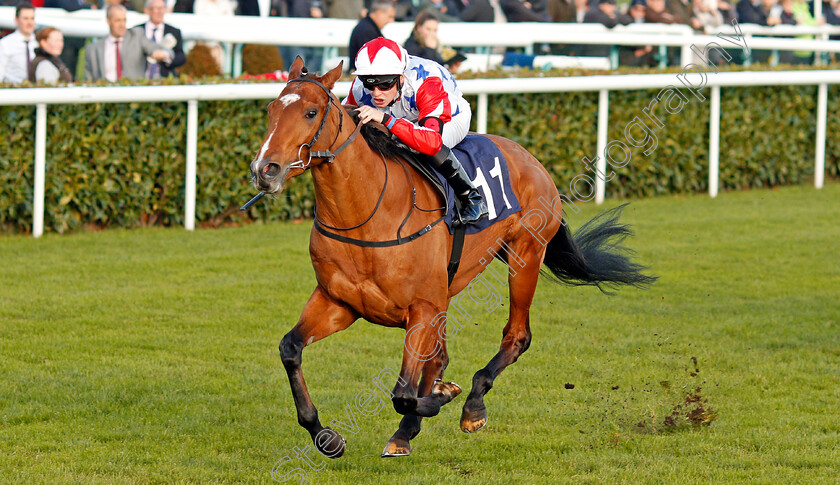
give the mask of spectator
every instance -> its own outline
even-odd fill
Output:
[[[647,0],[647,6],[645,16],[645,23],[659,23],[668,24],[679,23],[678,19],[666,8],[665,0]]]
[[[740,23],[748,23],[769,26],[777,25],[781,23],[780,13],[779,9],[774,8],[777,4],[777,0],[758,0],[754,2],[751,0],[741,0],[736,4],[737,15]]]
[[[590,10],[585,14],[583,23],[600,23],[608,28],[612,28],[619,24],[626,25],[633,21],[629,16],[617,12],[615,0],[599,0],[598,7]]]
[[[134,29],[139,29],[144,36],[158,44],[173,50],[173,56],[170,63],[166,64],[157,62],[153,60],[148,60],[147,78],[152,79],[177,75],[176,69],[186,63],[186,57],[183,50],[183,43],[181,30],[163,22],[166,9],[165,0],[146,0],[144,12],[148,15],[149,19],[146,23],[138,25]]]
[[[86,39],[79,37],[71,37],[69,36],[64,39],[64,49],[60,57],[60,59],[74,77],[76,76],[78,60],[80,51],[84,48]],[[85,0],[45,0],[44,5],[45,8],[60,8],[70,12],[85,9],[98,9],[98,5],[89,3]]]
[[[588,0],[548,0],[547,6],[550,21],[561,23],[583,23],[586,13],[589,9],[588,4]]]
[[[468,22],[497,22],[497,11],[499,16],[504,20],[504,15],[502,12],[497,0],[462,0],[461,4],[459,17],[461,21]]]
[[[366,42],[383,36],[381,30],[386,25],[394,21],[395,9],[393,2],[390,0],[374,0],[371,5],[368,13],[366,17],[361,19],[352,31],[349,43],[348,53],[349,55],[349,72],[355,71],[355,58],[357,53]]]
[[[469,103],[464,99],[453,78],[443,67],[432,61],[408,55],[403,48],[388,39],[380,38],[367,42],[359,52],[356,60],[357,70],[348,96],[342,103],[358,106],[360,123],[372,121],[384,124],[394,136],[411,148],[425,155],[424,160],[435,170],[446,178],[460,201],[459,220],[465,224],[473,223],[488,215],[488,209],[481,193],[470,179],[451,149],[465,138],[470,127],[471,111]]]
[[[518,0],[499,0],[499,2],[508,22],[548,22],[549,20],[547,8],[545,0],[534,0],[530,1]]]
[[[626,25],[631,23],[632,19],[628,16],[617,12],[616,7],[615,0],[599,0],[598,8],[591,9],[585,14],[584,23],[599,23],[609,28],[612,28],[619,24]],[[598,45],[594,44],[589,46],[586,51],[586,55],[596,57],[608,57],[613,46],[605,45]]]
[[[245,16],[253,16],[260,17],[260,8],[258,0],[239,0],[236,11],[236,15]]]
[[[583,23],[584,19],[589,8],[589,4],[588,0],[549,0],[547,5],[548,9],[549,18],[551,22],[566,23]],[[556,55],[577,56],[586,55],[588,47],[587,45],[574,44],[570,45],[554,44],[549,45],[550,53]]]
[[[194,13],[194,0],[176,0],[173,8],[173,12],[180,13]]]
[[[361,18],[364,7],[364,0],[326,0],[326,13],[328,17],[335,18],[353,19],[357,20]]]
[[[86,50],[85,59],[85,76],[87,80],[94,81],[105,79],[112,82],[125,78],[130,79],[140,79],[145,78],[147,64],[145,56],[149,56],[159,62],[169,63],[174,55],[171,50],[166,50],[143,35],[139,29],[126,30],[126,8],[118,4],[110,4],[106,9],[106,18],[109,28],[110,35],[89,45]]]
[[[677,19],[677,23],[685,24],[691,26],[693,29],[698,30],[702,28],[700,21],[694,15],[693,11],[692,0],[667,0],[666,5],[669,12]]]
[[[422,0],[419,5],[418,9],[421,13],[427,11],[433,12],[439,21],[448,22],[455,22],[460,20],[458,7],[453,0]]]
[[[51,27],[47,27],[38,31],[36,38],[40,46],[34,50],[36,56],[29,66],[28,78],[31,83],[39,82],[53,83],[60,81],[66,83],[72,82],[73,78],[70,72],[59,58],[64,48],[64,43],[63,34],[58,29]]]
[[[423,10],[417,17],[411,34],[404,44],[406,51],[411,55],[435,61],[440,64],[444,64],[445,62],[438,51],[439,45],[437,34],[439,22],[437,17],[431,10]]]
[[[720,11],[717,7],[717,0],[692,0],[692,10],[693,16],[697,19],[700,26],[700,30],[712,29],[721,25],[724,20]]]
[[[645,66],[651,66],[655,65],[652,46],[619,46],[619,64],[623,66],[632,66],[636,67]],[[644,23],[647,6],[646,0],[632,0],[628,9],[628,15],[632,21],[631,23]]]
[[[632,0],[629,6],[628,10],[628,14],[631,18],[633,23],[644,23],[647,8],[647,4],[646,0]]]
[[[15,22],[17,29],[10,34],[0,39],[0,82],[7,82],[15,84],[21,83],[28,78],[28,68],[31,61],[35,56],[36,39],[34,35],[35,25],[35,9],[31,4],[21,3],[15,9]]]

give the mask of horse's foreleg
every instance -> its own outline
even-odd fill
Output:
[[[445,314],[429,302],[421,301],[411,305],[409,309],[409,319],[407,324],[401,373],[393,392],[392,400],[396,411],[404,416],[409,414],[428,417],[437,415],[442,405],[450,401],[460,393],[460,388],[455,389],[442,383],[435,385],[435,379],[439,379],[448,362],[445,337]],[[426,395],[418,393],[421,371],[424,376],[423,382]]]
[[[472,388],[463,407],[460,425],[462,431],[469,432],[479,431],[486,423],[487,416],[483,398],[492,387],[495,379],[507,366],[515,362],[518,358],[530,346],[531,336],[529,321],[529,311],[536,288],[545,249],[537,244],[524,244],[515,250],[526,263],[522,268],[517,268],[509,273],[510,308],[509,319],[503,331],[503,339],[498,352],[485,367],[478,371],[473,377]]]
[[[298,323],[283,338],[279,347],[283,364],[288,375],[300,425],[309,432],[317,449],[323,454],[331,458],[336,458],[342,455],[345,449],[345,443],[340,434],[327,427],[323,427],[318,418],[318,413],[309,395],[302,372],[301,364],[302,349],[306,346],[350,326],[357,318],[354,312],[344,305],[329,298],[319,287],[314,291],[306,305]]]
[[[422,373],[417,394],[419,406],[414,406],[437,414],[441,405],[449,402],[461,392],[460,387],[453,383],[442,382],[441,379],[445,368],[448,362],[445,351],[445,347],[441,347],[443,362],[435,362],[429,359]],[[420,433],[422,416],[414,414],[406,414],[400,422],[399,428],[389,440],[382,453],[383,457],[405,456],[410,454],[411,448],[409,442]]]

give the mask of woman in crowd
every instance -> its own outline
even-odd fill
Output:
[[[35,37],[40,45],[34,51],[36,56],[30,64],[28,76],[30,82],[39,82],[54,83],[59,81],[65,83],[73,81],[73,77],[62,61],[59,59],[64,47],[64,41],[63,34],[58,29],[51,27],[46,27],[37,32]]]
[[[438,17],[432,12],[428,10],[424,10],[416,17],[413,30],[411,34],[404,44],[406,51],[411,55],[431,60],[443,65],[444,61],[438,49],[439,44],[437,35],[439,23]]]

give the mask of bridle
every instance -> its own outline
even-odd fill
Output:
[[[358,123],[353,133],[333,153],[332,147],[336,142],[343,126],[344,113],[340,106],[336,102],[334,97],[328,88],[318,81],[313,79],[303,78],[298,78],[287,81],[289,84],[293,82],[307,82],[315,84],[323,90],[327,96],[329,101],[326,106],[325,111],[318,128],[312,139],[307,143],[300,145],[298,152],[298,160],[290,164],[290,168],[296,168],[304,171],[310,168],[312,158],[324,158],[327,162],[332,163],[334,158],[352,142],[355,140],[360,131],[362,124]],[[334,139],[326,151],[318,151],[312,152],[311,147],[316,143],[320,136],[328,116],[333,105],[335,105],[339,113],[339,126]],[[309,154],[306,162],[302,161],[301,152],[305,146]]]
[[[342,130],[344,115],[343,110],[336,102],[334,97],[328,88],[318,81],[306,78],[295,78],[287,82],[307,82],[315,84],[323,90],[327,96],[329,101],[316,133],[309,142],[300,145],[298,152],[298,160],[290,164],[290,168],[297,168],[305,171],[309,169],[313,158],[323,158],[329,163],[357,137],[363,124],[358,122],[352,134],[333,152],[332,147],[337,141],[338,137]],[[382,158],[385,169],[385,181],[378,200],[371,214],[362,222],[353,226],[341,228],[326,224],[317,216],[317,206],[313,212],[314,220],[314,226],[318,232],[327,237],[341,242],[364,247],[392,247],[410,242],[426,234],[436,225],[444,220],[445,214],[436,220],[410,235],[406,236],[401,235],[402,229],[409,219],[414,208],[427,212],[442,210],[446,213],[446,208],[426,209],[420,209],[416,204],[416,189],[412,186],[412,206],[405,218],[399,226],[396,239],[381,241],[369,241],[352,238],[328,231],[345,231],[358,228],[370,221],[380,206],[387,188],[388,176],[388,165],[383,154]],[[335,137],[326,151],[311,151],[311,147],[316,143],[320,136],[333,104],[339,112],[339,126]],[[453,251],[448,270],[450,284],[457,269],[460,256],[460,249],[463,245],[463,230],[456,232],[456,243],[453,247]],[[263,196],[265,192],[260,192],[240,209],[246,210]],[[307,162],[302,161],[301,152],[305,146],[309,152]],[[408,169],[401,163],[409,177]]]

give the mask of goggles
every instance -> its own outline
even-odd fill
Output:
[[[363,85],[367,90],[372,91],[376,88],[380,89],[382,91],[390,90],[399,80],[399,75],[391,75],[387,76],[368,76],[360,77]]]

